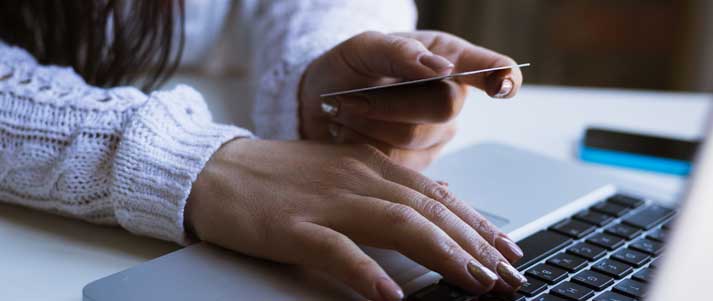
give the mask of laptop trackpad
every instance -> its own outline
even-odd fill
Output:
[[[590,169],[572,162],[565,162],[524,150],[499,144],[486,143],[477,145],[443,156],[424,172],[434,180],[447,181],[452,192],[459,198],[469,203],[504,232],[510,233],[578,199],[612,183],[609,177],[594,172]]]

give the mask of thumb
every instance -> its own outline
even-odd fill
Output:
[[[454,64],[442,56],[434,54],[419,41],[411,38],[385,34],[377,32],[365,32],[354,37],[344,43],[341,48],[341,56],[347,65],[351,67],[353,71],[375,77],[390,77],[402,79],[418,79],[449,74],[454,69]]]

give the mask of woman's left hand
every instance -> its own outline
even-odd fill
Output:
[[[456,132],[454,119],[461,110],[467,91],[466,86],[474,86],[497,98],[509,98],[516,94],[522,82],[522,74],[517,68],[425,84],[321,99],[319,95],[324,93],[442,75],[458,72],[511,65],[516,63],[508,57],[474,45],[460,38],[446,33],[429,31],[387,34],[375,32],[362,33],[340,44],[312,62],[303,76],[300,92],[300,128],[303,138],[315,140],[330,140],[342,143],[365,143],[376,147],[398,163],[419,170],[425,168]]]

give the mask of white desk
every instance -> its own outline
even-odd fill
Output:
[[[446,151],[452,151],[479,141],[495,141],[515,145],[565,160],[574,160],[575,143],[580,137],[585,126],[595,124],[642,130],[685,137],[695,137],[701,134],[704,116],[709,106],[709,95],[658,93],[636,91],[579,89],[544,87],[525,87],[516,100],[490,100],[477,93],[470,98],[461,117],[460,133]],[[0,204],[0,300],[81,300],[81,289],[86,283],[177,249],[175,245],[135,236],[116,228],[101,227],[12,206]],[[599,168],[673,192],[680,186],[681,180],[675,177],[642,173],[606,167]],[[219,88],[223,85],[204,80],[195,83],[201,91],[212,91],[205,95],[216,109],[226,107],[225,103],[218,103],[219,99],[235,96]],[[234,110],[217,110],[216,118],[220,120],[240,120],[245,114],[236,114]],[[229,103],[237,104],[235,99],[230,99]]]

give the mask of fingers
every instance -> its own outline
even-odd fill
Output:
[[[512,263],[520,259],[523,255],[522,251],[507,235],[503,233],[494,225],[479,213],[471,206],[455,197],[448,188],[436,182],[431,180],[417,172],[402,168],[393,168],[391,169],[385,169],[383,176],[387,179],[411,188],[441,203],[463,220],[479,233],[489,244],[493,246]]]
[[[382,76],[406,79],[416,79],[451,73],[454,65],[448,60],[429,51],[422,43],[415,39],[376,32],[365,32],[354,37],[344,43],[344,47],[339,47],[341,57],[346,65],[351,66],[355,72],[374,77]]]
[[[453,72],[461,72],[512,65],[517,64],[514,60],[506,56],[491,50],[477,46],[463,39],[447,33],[431,31],[420,31],[405,33],[396,33],[395,35],[419,40],[434,53],[445,57],[456,65]],[[522,84],[522,74],[520,68],[515,68],[483,74],[456,78],[458,82],[474,86],[484,91],[491,97],[504,98],[514,97]]]
[[[295,240],[304,252],[299,252],[303,258],[296,259],[297,262],[318,268],[334,276],[370,300],[400,300],[404,299],[404,293],[400,288],[376,262],[362,251],[354,242],[344,235],[328,228],[305,222],[301,222],[294,226]]]
[[[510,98],[516,94],[522,84],[522,74],[520,68],[512,68],[493,72],[484,76],[473,76],[461,77],[456,80],[476,87],[486,92],[489,96],[499,98]],[[515,65],[515,61],[508,57],[490,50],[470,44],[464,48],[457,60],[457,72],[464,71],[497,67]]]
[[[416,210],[409,206],[368,197],[355,196],[350,200],[346,200],[345,208],[350,208],[332,215],[325,222],[336,230],[349,236],[359,243],[381,248],[394,249],[417,262],[439,273],[452,282],[474,293],[483,293],[491,290],[497,280],[497,276],[476,260],[445,232],[423,216]]]
[[[422,149],[401,149],[380,141],[368,137],[340,124],[334,123],[330,123],[328,128],[334,142],[350,144],[367,144],[373,146],[395,163],[414,170],[423,170],[436,158],[440,151],[452,137],[445,137],[444,141],[428,148]]]
[[[332,117],[337,117],[346,113],[365,118],[385,121],[409,123],[443,123],[454,119],[462,109],[467,91],[465,85],[461,85],[453,81],[440,81],[426,84],[406,87],[393,88],[380,91],[330,98],[323,100],[326,106],[323,106],[325,114]]]
[[[518,288],[522,284],[519,273],[512,273],[513,268],[496,248],[471,225],[465,222],[448,207],[443,203],[416,191],[395,183],[382,181],[370,185],[375,195],[380,198],[403,204],[413,208],[430,221],[443,230],[470,254],[487,268],[497,272],[504,281],[502,285]],[[453,202],[463,203],[454,199]]]
[[[416,149],[425,149],[449,140],[455,135],[455,127],[452,123],[444,124],[416,124],[400,123],[366,119],[350,114],[342,114],[336,120],[336,122],[357,132],[363,135],[379,141],[396,148],[415,150]]]
[[[375,190],[379,190],[382,198],[403,204],[416,209],[418,212],[444,231],[477,260],[492,271],[496,271],[501,264],[509,264],[499,251],[493,247],[490,243],[477,232],[474,227],[466,223],[449,208],[444,204],[413,190],[392,182],[382,182],[383,187],[372,186]],[[517,288],[522,284],[515,281],[515,283],[506,283],[510,286]],[[500,275],[504,279],[512,278],[511,275]]]

